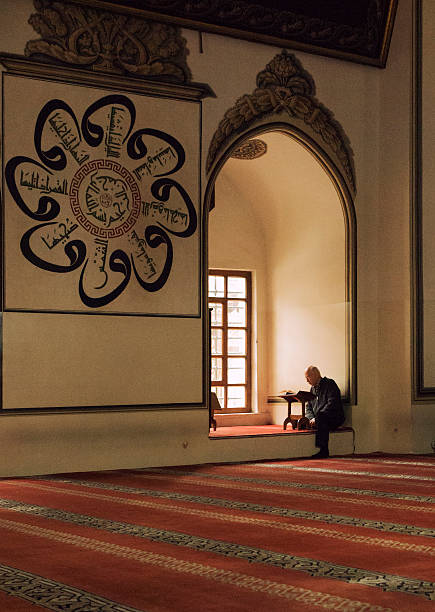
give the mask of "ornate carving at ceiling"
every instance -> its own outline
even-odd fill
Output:
[[[263,140],[257,139],[249,139],[237,148],[232,152],[231,157],[242,160],[249,160],[256,159],[264,155],[267,151],[267,144]]]
[[[117,0],[116,5],[131,10],[139,11],[154,19],[167,21],[198,29],[276,45],[282,47],[292,48],[379,66],[385,66],[398,0],[272,0],[169,0]],[[75,0],[95,4],[114,3],[114,0]]]
[[[114,13],[107,10],[53,0],[34,0],[34,5],[37,12],[31,15],[29,22],[41,38],[27,42],[25,55],[42,60],[89,68],[100,71],[173,81],[177,83],[186,83],[190,81],[191,75],[186,60],[187,53],[186,42],[181,36],[178,26],[151,21],[135,16]]]
[[[258,124],[266,118],[274,114],[286,114],[295,124],[302,125],[304,131],[333,152],[340,164],[349,183],[354,191],[356,186],[353,164],[353,154],[346,136],[340,124],[334,119],[333,114],[314,97],[315,87],[313,79],[293,55],[284,50],[273,59],[257,77],[257,87],[252,94],[246,94],[239,98],[233,107],[227,110],[212,139],[208,153],[206,170],[210,171],[219,153],[229,146],[234,138]]]

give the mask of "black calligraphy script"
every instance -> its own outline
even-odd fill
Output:
[[[78,294],[82,303],[92,309],[101,308],[115,300],[125,291],[132,277],[145,292],[160,291],[170,278],[174,257],[174,241],[191,237],[197,230],[196,208],[179,175],[186,161],[185,149],[176,137],[153,127],[141,127],[135,130],[136,110],[134,103],[126,95],[115,94],[102,97],[89,105],[79,120],[71,106],[63,100],[51,99],[41,109],[35,120],[33,142],[36,159],[22,154],[7,160],[5,171],[6,185],[21,214],[23,230],[19,247],[24,258],[34,266],[52,273],[69,273],[81,268],[78,284]]]

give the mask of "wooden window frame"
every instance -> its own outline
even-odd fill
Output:
[[[219,303],[223,304],[223,317],[222,326],[210,326],[210,335],[213,328],[223,329],[222,340],[222,381],[212,381],[210,372],[210,387],[221,386],[225,386],[225,407],[228,403],[228,387],[235,386],[245,386],[245,407],[241,408],[223,408],[216,413],[229,413],[252,412],[252,329],[252,274],[250,271],[214,269],[208,270],[208,276],[224,276],[224,289],[225,297],[212,297],[208,296],[208,303]],[[228,329],[238,329],[246,331],[246,378],[244,384],[228,384],[227,377],[227,365],[229,357],[238,357],[233,355],[228,355]],[[246,302],[246,326],[240,326],[228,327],[227,302],[233,300]],[[242,277],[246,279],[246,298],[228,297],[228,277]],[[210,337],[210,354],[212,343]],[[215,356],[211,354],[210,361]]]

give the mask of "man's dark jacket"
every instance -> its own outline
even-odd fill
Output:
[[[310,419],[314,418],[320,413],[335,421],[344,421],[344,413],[341,398],[340,390],[334,380],[323,376],[316,387],[311,387],[311,392],[317,397],[306,404],[306,416]]]

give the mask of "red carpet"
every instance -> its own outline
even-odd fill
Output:
[[[308,434],[314,435],[314,430],[293,430],[290,423],[285,431],[282,425],[270,425],[248,426],[232,426],[218,427],[215,431],[211,428],[209,435],[211,438],[234,437],[256,437],[268,435]],[[338,431],[352,431],[352,428],[346,427],[341,427]]]
[[[434,610],[435,460],[434,456],[383,456],[375,455],[314,461],[300,460],[98,472],[0,480],[0,611],[68,610],[76,612],[254,611],[311,611],[316,609],[365,612]]]

